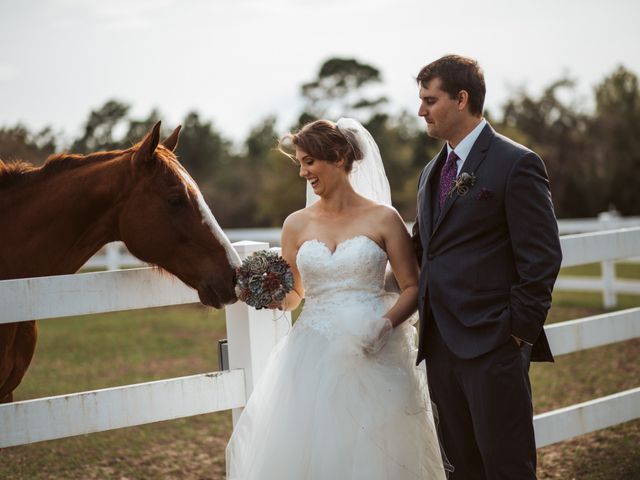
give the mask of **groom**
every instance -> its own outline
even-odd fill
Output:
[[[426,358],[431,395],[438,409],[444,451],[455,470],[449,480],[536,479],[536,449],[533,428],[531,390],[528,374],[529,361],[554,361],[543,328],[551,300],[551,292],[561,264],[561,251],[546,169],[540,157],[530,150],[495,132],[482,116],[485,91],[483,72],[475,60],[451,54],[427,65],[418,73],[420,103],[419,115],[427,122],[427,135],[446,141],[439,154],[427,164],[420,176],[418,187],[418,215],[414,230],[414,240],[421,268],[419,309],[421,324],[417,363]]]

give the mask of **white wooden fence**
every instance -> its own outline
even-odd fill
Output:
[[[563,219],[558,220],[559,231],[560,235],[595,232],[596,231],[610,230],[640,226],[640,216],[634,216],[622,217],[619,213],[614,210],[600,213],[597,217],[593,218]]]
[[[230,370],[18,402],[0,405],[0,447],[7,447],[183,417],[232,409],[235,422],[262,371],[267,356],[275,344],[290,328],[290,316],[275,319],[272,311],[257,311],[239,303],[226,308]],[[143,268],[52,277],[0,281],[0,323],[46,319],[75,315],[198,302],[196,293],[174,278]],[[534,419],[537,446],[544,446],[640,417],[640,387],[612,395],[538,415]],[[640,307],[551,325],[546,328],[552,350],[559,355],[640,337]],[[640,255],[640,227],[611,231],[565,236],[561,238],[565,266],[623,259]],[[269,245],[258,242],[239,242],[234,245],[242,257]]]
[[[615,261],[601,261],[601,277],[569,276],[563,275],[558,278],[555,287],[555,291],[574,291],[601,292],[604,308],[615,308],[618,304],[618,294],[625,294],[640,295],[640,281],[616,279]],[[597,218],[585,219],[564,219],[558,221],[560,234],[572,234],[640,226],[640,217],[622,217],[614,211],[600,213]],[[640,259],[636,258],[629,258],[624,261],[630,263],[637,263]]]

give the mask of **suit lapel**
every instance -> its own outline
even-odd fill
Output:
[[[479,135],[462,167],[460,174],[465,172],[470,174],[475,172],[484,159],[492,139],[495,133],[491,126],[487,123]],[[459,196],[454,190],[453,194],[447,197],[433,229],[432,236],[436,232],[454,203],[455,203]]]

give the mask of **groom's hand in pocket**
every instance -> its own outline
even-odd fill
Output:
[[[520,347],[524,344],[530,345],[531,347],[531,344],[514,335],[511,335],[511,336],[514,340],[516,343],[518,347]]]

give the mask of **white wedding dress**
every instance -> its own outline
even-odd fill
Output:
[[[231,480],[367,480],[444,479],[445,475],[427,388],[424,368],[415,367],[415,328],[407,322],[395,329],[385,347],[375,356],[364,355],[361,340],[370,327],[370,322],[384,314],[394,299],[382,289],[387,259],[386,253],[370,238],[360,235],[341,242],[333,253],[321,242],[313,240],[302,243],[297,256],[297,264],[305,286],[306,298],[303,311],[289,334],[277,345],[232,434],[227,450],[227,478]]]

